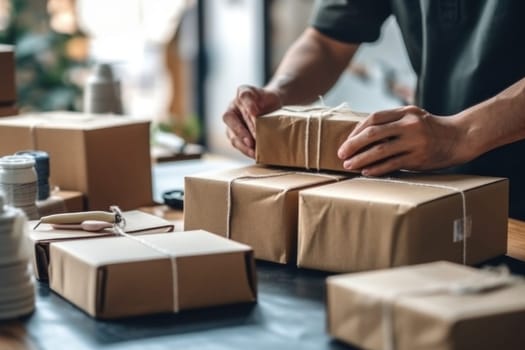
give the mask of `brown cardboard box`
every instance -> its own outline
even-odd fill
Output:
[[[329,277],[327,281],[327,296],[328,330],[331,335],[340,340],[370,350],[386,349],[387,344],[392,345],[391,349],[416,350],[455,350],[474,349],[485,350],[504,349],[517,350],[522,349],[525,342],[525,333],[522,328],[525,323],[525,282],[508,280],[512,284],[498,288],[488,288],[483,292],[475,294],[453,293],[457,286],[476,285],[501,281],[501,276],[491,276],[485,271],[446,262],[436,262],[427,264],[377,271]],[[393,333],[393,337],[384,336]]]
[[[129,210],[152,203],[152,189],[149,135],[149,122],[120,116],[102,115],[93,115],[70,112],[52,112],[46,113],[0,118],[0,155],[8,154],[27,149],[36,149],[48,152],[50,157],[50,182],[64,190],[79,191],[87,195],[89,209],[106,210],[113,204],[119,205],[124,210]]]
[[[118,237],[51,243],[50,254],[53,263],[49,268],[51,289],[59,294],[92,316],[107,319],[158,313],[177,312],[181,310],[242,302],[252,302],[256,300],[256,288],[255,267],[251,248],[204,231],[192,231],[167,234],[141,236],[142,242],[126,237]],[[172,256],[151,247],[160,247]]]
[[[0,117],[13,116],[18,115],[18,108],[14,105],[9,104],[7,105],[0,105]]]
[[[37,279],[43,281],[48,281],[48,268],[50,264],[49,245],[53,242],[81,239],[106,237],[110,237],[118,235],[114,231],[108,229],[97,233],[78,230],[53,229],[52,225],[46,224],[40,224],[37,229],[32,229],[29,236],[33,246],[33,270]],[[159,217],[139,211],[135,210],[122,213],[126,221],[125,233],[136,234],[171,232],[174,230],[174,225],[167,221]],[[37,221],[30,221],[30,228],[36,227]]]
[[[16,100],[15,66],[14,47],[9,45],[0,45],[0,106],[2,107],[11,104],[13,104]]]
[[[329,107],[308,107],[290,106],[256,118],[256,161],[260,164],[305,168],[343,171],[347,171],[342,167],[343,161],[336,156],[338,149],[359,121],[363,120],[366,114],[353,112],[346,108],[341,108],[331,112]]]
[[[85,210],[85,200],[84,196],[81,192],[71,191],[53,191],[50,196],[47,200],[37,201],[36,203],[38,211],[40,217],[54,214],[70,212],[79,212]]]
[[[337,272],[359,271],[442,260],[461,263],[463,259],[463,241],[460,236],[463,231],[462,195],[452,188],[464,190],[467,215],[467,228],[471,227],[466,247],[466,263],[474,264],[505,253],[507,245],[508,186],[507,179],[458,175],[407,175],[400,178],[413,184],[391,182],[397,180],[359,178],[302,191],[299,200],[299,227],[298,266]]]
[[[298,194],[299,190],[310,187],[333,182],[343,177],[338,175],[330,175],[326,176],[313,174],[299,173],[293,171],[255,166],[250,166],[237,169],[186,176],[185,181],[184,226],[185,230],[204,229],[227,237],[228,207],[228,184],[235,179],[232,188],[230,215],[231,239],[253,246],[256,258],[281,263],[295,261],[297,240],[297,224]],[[256,177],[252,178],[236,179],[240,177]],[[257,176],[271,176],[263,178]]]

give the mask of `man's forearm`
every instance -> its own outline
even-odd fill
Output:
[[[288,51],[283,59],[274,76],[265,88],[277,92],[281,98],[282,104],[304,104],[312,102],[320,95],[324,94],[337,80],[342,72],[346,67],[358,48],[358,44],[349,44],[338,42],[323,35],[312,28],[308,28]]]
[[[464,160],[467,161],[493,149],[519,140],[525,139],[525,78],[524,78],[492,98],[470,108],[465,110],[457,115],[457,122],[464,126],[465,134],[463,150],[459,151],[464,153]]]

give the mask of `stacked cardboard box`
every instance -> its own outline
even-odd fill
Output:
[[[525,320],[525,284],[523,280],[503,273],[498,274],[447,262],[436,262],[427,264],[396,268],[392,269],[329,277],[327,284],[328,331],[333,337],[353,345],[372,350],[390,349],[423,350],[437,349],[444,350],[477,349],[523,349],[525,338],[523,327]]]
[[[16,105],[16,93],[15,72],[15,68],[14,47],[7,45],[0,45],[0,117],[9,116],[19,114]]]
[[[91,232],[75,229],[56,229],[48,224],[41,224],[36,228],[31,230],[29,236],[33,246],[33,270],[37,279],[43,281],[48,281],[48,269],[51,264],[49,252],[50,243],[73,240],[98,238],[105,237],[112,237],[118,235],[113,229],[108,229],[98,232]],[[126,224],[123,230],[129,234],[139,234],[171,232],[174,230],[174,225],[167,221],[159,217],[136,210],[124,212],[123,214]],[[31,221],[30,227],[36,227],[37,221]]]
[[[256,258],[283,263],[294,261],[297,251],[297,266],[336,272],[360,271],[443,260],[468,264],[475,264],[507,252],[508,183],[507,179],[457,175],[401,174],[395,179],[378,178],[374,179],[339,172],[339,178],[330,178],[318,173],[306,175],[290,167],[310,167],[342,170],[341,161],[336,155],[339,146],[363,116],[344,108],[323,108],[287,107],[256,119],[257,141],[257,162],[288,167],[286,168],[251,167],[186,177],[185,229],[205,229],[253,246]]]
[[[50,112],[3,118],[0,119],[0,155],[11,154],[21,150],[34,149],[46,151],[50,158],[50,182],[63,190],[80,191],[86,195],[88,209],[107,210],[110,205],[117,204],[124,210],[130,210],[138,207],[152,204],[152,188],[149,131],[149,121],[111,115],[93,115],[70,112]]]
[[[184,220],[185,229],[204,229],[250,245],[254,248],[256,258],[281,263],[296,262],[297,236],[298,195],[301,190],[345,179],[353,174],[336,174],[308,173],[293,170],[289,167],[298,167],[337,170],[343,169],[336,155],[337,147],[363,116],[344,108],[333,110],[315,108],[311,109],[296,106],[286,108],[258,118],[256,123],[257,141],[256,158],[258,163],[288,167],[284,169],[256,166],[242,168],[229,171],[202,174],[186,177],[185,182],[185,197]]]
[[[337,156],[337,150],[357,124],[365,118],[366,114],[355,112],[345,107],[336,108],[288,106],[256,119],[256,133],[257,137],[256,150],[256,159],[257,163],[270,165],[322,170],[344,171],[341,160]]]
[[[297,229],[298,195],[300,190],[337,181],[344,178],[340,175],[294,172],[295,171],[254,166],[195,175],[185,177],[185,197],[184,220],[185,230],[204,229],[252,246],[254,250],[256,258],[279,263],[295,262],[297,242]]]
[[[507,179],[459,175],[420,175],[408,174],[395,179],[358,178],[338,183],[305,190],[300,192],[298,266],[337,272],[360,271],[443,260],[461,263],[476,264],[493,257],[505,254],[507,246],[508,184]]]
[[[256,300],[256,278],[252,251],[250,247],[234,242],[204,231],[195,231],[166,234],[155,234],[137,237],[117,237],[52,243],[50,247],[50,257],[53,262],[50,266],[49,272],[50,288],[92,316],[99,318],[110,319],[148,314],[177,312],[181,310],[244,302],[252,302]]]

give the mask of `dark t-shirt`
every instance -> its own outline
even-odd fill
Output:
[[[324,0],[317,0],[312,22],[313,27],[326,35],[343,42],[356,43],[375,41],[379,37],[381,25],[388,16],[393,14],[399,25],[411,63],[418,77],[416,104],[434,114],[446,116],[454,114],[495,95],[519,80],[525,77],[525,1],[521,0]],[[447,170],[457,172],[510,178],[511,188],[510,216],[525,220],[525,141],[520,141],[489,152],[469,163]]]

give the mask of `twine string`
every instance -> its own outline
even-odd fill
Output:
[[[287,171],[281,172],[268,174],[250,175],[241,175],[233,178],[228,181],[227,192],[227,208],[226,231],[226,237],[231,240],[231,227],[232,209],[233,205],[232,201],[233,193],[233,185],[235,181],[240,180],[244,180],[270,178],[283,176],[288,175],[310,175],[332,179],[339,182],[340,177],[334,175],[326,174],[304,172]]]
[[[117,223],[113,227],[115,232],[119,235],[130,239],[139,243],[156,251],[166,256],[170,259],[173,285],[172,290],[173,299],[172,301],[174,313],[175,312],[179,311],[179,306],[178,289],[176,285],[178,281],[178,270],[175,257],[170,251],[152,243],[140,237],[129,234],[124,231],[124,225]]]
[[[460,194],[462,202],[462,216],[461,221],[462,227],[462,234],[460,235],[462,242],[462,264],[465,265],[467,264],[467,255],[468,247],[467,238],[469,235],[469,229],[467,213],[466,199],[465,192],[461,189],[453,186],[445,185],[412,182],[399,179],[389,178],[380,178],[360,177],[356,179],[370,181],[383,182],[405,184],[405,185],[416,186],[441,189],[452,191]]]
[[[444,294],[457,295],[473,295],[511,286],[520,283],[524,283],[521,277],[512,276],[507,268],[495,270],[485,270],[482,276],[477,276],[473,278],[468,278],[461,281],[444,285],[437,285],[422,287],[414,290],[402,291],[393,293],[387,298],[383,300],[381,305],[382,311],[382,323],[383,345],[383,350],[396,350],[396,342],[394,320],[394,308],[396,303],[400,298],[409,297],[421,297]]]
[[[323,106],[315,106],[303,108],[284,107],[283,110],[294,112],[301,112],[308,113],[306,116],[306,125],[304,143],[305,162],[304,162],[306,170],[310,170],[310,149],[309,147],[311,131],[310,133],[311,120],[313,117],[317,117],[318,123],[316,145],[316,152],[315,156],[316,162],[316,170],[320,172],[320,166],[322,138],[322,132],[323,120],[328,117],[333,115],[335,113],[339,112],[343,109],[348,108],[348,104],[344,102],[333,108],[328,108],[324,105],[324,101],[320,100],[323,102]]]

